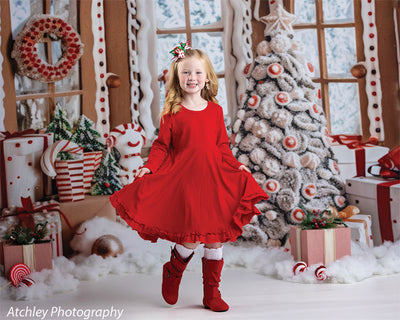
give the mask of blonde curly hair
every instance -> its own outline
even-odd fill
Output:
[[[181,110],[181,104],[183,97],[183,92],[179,84],[178,70],[178,66],[181,61],[186,58],[191,57],[197,57],[203,61],[205,65],[206,73],[206,77],[209,81],[207,86],[204,87],[201,91],[201,97],[206,100],[217,103],[216,97],[218,90],[218,80],[211,62],[207,55],[202,51],[198,49],[190,49],[185,52],[185,58],[181,59],[172,62],[170,67],[167,85],[167,94],[164,107],[161,116],[163,116],[169,113],[175,114]]]

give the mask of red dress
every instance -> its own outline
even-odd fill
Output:
[[[183,107],[178,113],[165,115],[161,121],[159,136],[153,143],[146,167],[152,171],[111,195],[110,201],[122,218],[146,240],[155,242],[160,238],[178,243],[199,241],[205,243],[235,241],[242,233],[242,226],[249,223],[253,216],[261,212],[253,205],[262,200],[267,200],[268,196],[256,182],[250,173],[238,169],[241,164],[234,157],[229,147],[229,142],[224,123],[222,109],[219,105],[209,102],[206,108],[200,111],[193,111]]]

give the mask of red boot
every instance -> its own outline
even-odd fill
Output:
[[[222,268],[224,263],[223,259],[219,260],[209,260],[202,257],[203,275],[203,282],[204,294],[203,303],[204,307],[213,311],[221,312],[229,310],[229,306],[222,298],[219,289],[219,285]]]
[[[179,287],[181,280],[183,272],[191,259],[194,253],[193,253],[185,260],[182,259],[174,247],[171,251],[171,256],[170,261],[164,264],[163,269],[162,294],[163,298],[167,303],[172,305],[176,303],[178,299]]]

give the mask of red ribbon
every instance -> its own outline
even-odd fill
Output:
[[[355,149],[356,173],[356,177],[365,176],[366,169],[365,152],[365,147],[372,147],[378,144],[378,140],[374,137],[372,137],[365,143],[361,142],[361,136],[357,135],[329,135],[332,139],[331,144],[337,142],[338,144],[347,146],[350,149]]]
[[[0,171],[4,174],[0,177],[1,189],[1,200],[2,200],[1,204],[4,208],[8,206],[7,193],[6,174],[5,165],[5,160],[3,146],[4,141],[13,138],[15,138],[35,134],[35,129],[27,129],[22,131],[18,132],[11,133],[7,131],[3,132],[0,132]],[[44,138],[43,151],[47,148],[48,144],[47,143],[47,139],[41,136],[37,136]],[[43,183],[45,189],[46,187],[45,176],[43,172]]]
[[[87,229],[80,233],[74,232],[74,229],[65,215],[60,209],[58,203],[51,203],[47,204],[39,205],[35,207],[33,206],[32,201],[30,197],[21,197],[21,201],[22,207],[17,208],[16,212],[12,214],[0,216],[0,220],[4,219],[11,216],[16,216],[20,219],[20,223],[25,223],[24,227],[28,227],[32,228],[32,223],[34,228],[33,216],[31,215],[34,213],[43,213],[46,211],[50,212],[51,211],[57,211],[62,217],[65,221],[69,229],[75,234],[80,235],[84,233]]]
[[[390,196],[390,187],[400,183],[400,180],[394,180],[392,181],[384,182],[377,185],[377,193],[378,213],[380,230],[382,242],[386,240],[394,242],[394,237],[393,233],[392,224],[390,204],[391,199]]]

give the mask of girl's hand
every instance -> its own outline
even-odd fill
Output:
[[[244,165],[241,165],[239,168],[239,170],[244,171],[251,173],[250,169]]]
[[[144,167],[140,169],[136,172],[135,177],[135,178],[138,177],[139,177],[139,178],[144,176],[145,174],[149,174],[151,172],[148,168]]]

